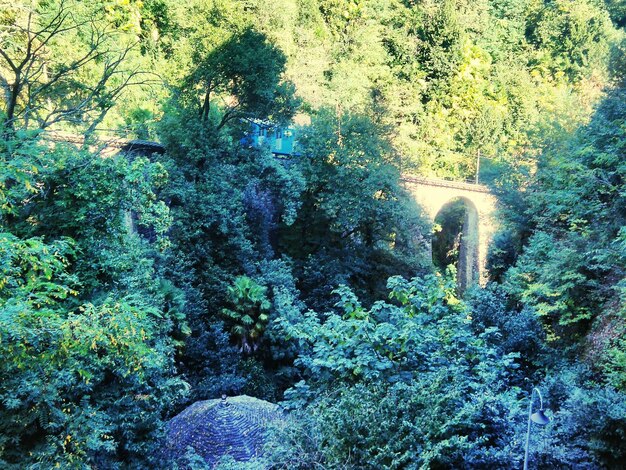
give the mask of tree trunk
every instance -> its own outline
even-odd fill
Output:
[[[5,126],[8,130],[12,131],[14,128],[14,124],[15,110],[17,105],[17,101],[21,90],[21,74],[17,73],[15,76],[15,80],[14,84],[10,88],[10,97],[7,109],[5,121]]]
[[[200,115],[202,122],[206,122],[208,118],[210,109],[210,92],[211,94],[210,84],[208,85],[203,104],[200,110]]]

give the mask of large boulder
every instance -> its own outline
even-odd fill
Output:
[[[282,419],[283,415],[280,408],[276,405],[253,397],[243,395],[234,397],[201,401],[194,403],[169,421],[167,425],[167,452],[174,460],[184,456],[190,447],[211,466],[226,455],[232,456],[235,460],[244,462],[261,455],[266,431],[269,424],[276,419]]]

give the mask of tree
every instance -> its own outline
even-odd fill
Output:
[[[372,299],[384,289],[384,279],[394,274],[414,275],[428,263],[423,257],[423,243],[428,229],[420,209],[400,185],[398,168],[393,164],[393,152],[382,129],[366,116],[347,113],[338,115],[325,108],[314,118],[312,126],[301,132],[300,146],[303,157],[297,162],[306,180],[306,188],[295,224],[281,227],[279,245],[289,256],[299,261],[301,288],[308,298],[324,299],[327,293],[341,283],[353,286],[362,297]],[[328,305],[310,304],[323,311]]]
[[[88,132],[92,132],[113,106],[128,86],[148,84],[154,78],[136,66],[129,66],[129,58],[137,48],[137,41],[119,29],[119,25],[97,4],[93,6],[75,0],[62,0],[41,5],[37,2],[2,2],[3,15],[0,21],[0,86],[2,90],[3,122],[7,129],[38,127],[43,129],[61,122],[67,122],[77,126],[86,125]]]
[[[253,317],[259,313],[272,314],[292,301],[276,303],[277,291],[286,286],[292,293],[295,289],[289,260],[282,258],[276,242],[279,225],[293,223],[301,203],[301,195],[305,182],[298,167],[285,160],[276,158],[264,149],[250,148],[228,139],[197,118],[196,109],[172,108],[163,121],[161,134],[168,151],[162,158],[169,174],[169,181],[160,194],[168,202],[174,222],[168,234],[173,246],[166,256],[165,269],[175,284],[183,286],[187,297],[186,312],[192,331],[181,359],[186,376],[190,377],[195,395],[200,399],[225,393],[240,393],[250,390],[255,379],[249,372],[262,370],[255,362],[267,359],[268,370],[272,371],[286,363],[284,349],[275,346],[276,356],[283,356],[282,362],[270,359],[270,348],[260,348],[251,359],[237,350],[240,346],[247,356],[259,346],[261,337],[257,333],[266,328],[263,320],[251,339],[248,326],[241,323],[241,318],[250,312]],[[257,304],[238,304],[239,300],[229,298],[229,292],[242,275],[267,288],[264,298],[272,302],[272,311],[259,312]],[[223,315],[223,308],[236,313],[235,321]],[[238,325],[245,331],[231,334],[232,327]],[[263,334],[270,346],[279,343]],[[237,344],[237,348],[229,345],[229,335]],[[245,305],[251,306],[251,312],[245,310]]]
[[[293,114],[298,103],[294,98],[294,86],[282,78],[286,60],[284,54],[268,40],[267,36],[248,27],[207,53],[199,50],[194,54],[195,70],[186,78],[184,87],[185,91],[192,96],[192,101],[199,101],[198,114],[203,122],[208,122],[212,107],[212,100],[220,100],[217,130],[221,129],[225,124],[235,119],[244,117],[248,119],[269,119],[277,123],[286,122]],[[200,100],[195,99],[199,94]]]
[[[92,154],[87,148],[78,149],[72,145],[57,143],[53,149],[36,140],[26,139],[11,140],[0,154],[0,195],[4,184],[9,212],[1,220],[12,233],[22,238],[43,237],[52,240],[68,237],[73,239],[82,254],[73,264],[73,271],[80,275],[83,287],[89,296],[108,291],[115,286],[122,291],[155,287],[154,280],[145,275],[153,271],[155,261],[169,245],[167,233],[172,222],[168,206],[154,194],[167,181],[167,173],[160,163],[152,163],[142,156],[131,160],[123,153],[106,158]],[[129,222],[141,233],[129,232]]]

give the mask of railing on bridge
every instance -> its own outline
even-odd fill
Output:
[[[163,154],[166,148],[161,144],[157,142],[137,139],[130,139],[107,136],[99,136],[94,139],[95,144],[103,148],[123,150],[128,152],[143,151],[151,153],[156,153]],[[61,142],[75,144],[82,147],[85,143],[85,137],[82,135],[78,135],[66,132],[58,131],[47,131],[42,134],[42,139],[54,142]]]
[[[407,182],[427,185],[432,186],[460,189],[476,192],[487,193],[491,192],[487,186],[475,183],[451,180],[440,178],[436,178],[413,175],[403,174],[400,180]]]

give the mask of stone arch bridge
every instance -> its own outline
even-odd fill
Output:
[[[483,284],[487,281],[486,263],[488,248],[496,229],[496,198],[485,185],[416,176],[404,174],[401,179],[405,187],[410,193],[414,199],[426,212],[433,223],[441,210],[453,202],[460,200],[464,203],[466,210],[462,233],[462,239],[457,270],[457,280],[461,290],[476,282]]]
[[[486,261],[488,248],[496,229],[495,209],[496,200],[487,187],[483,185],[403,174],[401,180],[414,199],[425,211],[433,223],[438,213],[449,204],[460,199],[466,207],[466,213],[462,231],[462,238],[457,279],[462,289],[476,282],[483,284],[487,280]],[[122,152],[132,155],[148,156],[165,153],[165,147],[157,142],[110,137],[106,138],[100,137],[90,144],[90,149],[106,157]],[[80,146],[85,145],[84,137],[67,133],[50,131],[45,133],[44,138],[52,143],[57,142],[71,143]],[[126,214],[126,222],[130,231],[135,230],[131,214]]]

